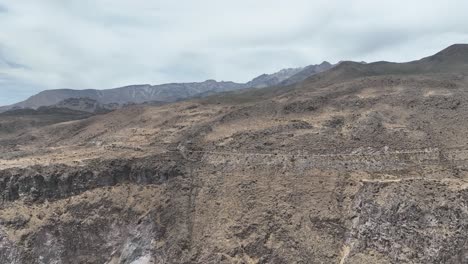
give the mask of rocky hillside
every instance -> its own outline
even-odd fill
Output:
[[[54,107],[41,107],[36,110],[34,109],[16,109],[0,113],[0,144],[5,146],[9,144],[4,140],[10,136],[15,137],[19,134],[36,129],[37,128],[53,124],[65,122],[73,120],[86,119],[98,113],[93,113],[65,108]]]
[[[465,46],[458,45],[420,61],[401,64],[385,63],[345,63],[293,85],[252,90],[157,106],[136,105],[85,119],[54,124],[33,129],[18,129],[0,137],[0,263],[334,263],[345,264],[404,263],[466,263],[468,259],[466,238],[468,210],[468,125],[465,121],[468,111],[468,61],[456,59],[465,53]]]
[[[117,104],[102,104],[94,100],[87,98],[68,98],[54,105],[48,106],[42,106],[36,109],[26,108],[27,109],[19,108],[10,110],[0,113],[0,143],[8,144],[4,140],[8,135],[12,136],[16,136],[18,131],[30,131],[45,126],[75,120],[85,119],[95,115],[107,113],[116,109],[122,108],[124,106]]]

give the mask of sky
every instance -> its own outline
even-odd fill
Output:
[[[320,63],[325,60],[334,63],[343,60],[365,61],[370,62],[383,60],[400,62],[413,60],[430,55],[454,43],[468,43],[468,0],[392,0],[281,0],[60,0],[0,0],[0,105],[15,103],[45,89],[71,88],[76,89],[104,89],[133,84],[158,84],[172,82],[190,82],[211,79],[228,81],[245,82],[263,73],[273,73],[283,68],[298,67]]]

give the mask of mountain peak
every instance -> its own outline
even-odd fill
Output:
[[[331,66],[332,64],[331,63],[327,61],[323,61],[319,66]]]

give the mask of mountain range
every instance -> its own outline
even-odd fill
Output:
[[[163,103],[179,101],[187,98],[208,96],[216,93],[251,88],[262,88],[269,87],[285,83],[293,83],[298,82],[314,74],[330,69],[333,65],[327,62],[323,62],[322,64],[309,66],[301,68],[294,68],[284,69],[272,74],[263,74],[246,83],[240,83],[210,80],[202,82],[184,83],[173,83],[157,85],[151,85],[147,84],[139,85],[132,85],[118,88],[101,90],[91,89],[82,90],[64,89],[46,90],[32,96],[24,101],[11,105],[0,107],[0,112],[20,108],[29,108],[36,109],[42,106],[50,106],[59,104],[63,107],[68,107],[64,100],[72,98],[85,98],[93,100],[100,104],[107,105],[120,106],[130,104],[138,104],[146,102],[158,102]]]

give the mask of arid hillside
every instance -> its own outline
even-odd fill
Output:
[[[17,117],[14,129],[0,130],[0,263],[347,263],[464,263],[468,261],[468,244],[465,239],[468,224],[468,45],[454,45],[433,56],[409,63],[393,63],[381,62],[366,64],[347,62],[295,84],[229,93],[160,106],[136,105],[83,119],[36,126],[20,125],[23,117]],[[0,116],[0,125],[6,123],[4,116]]]

